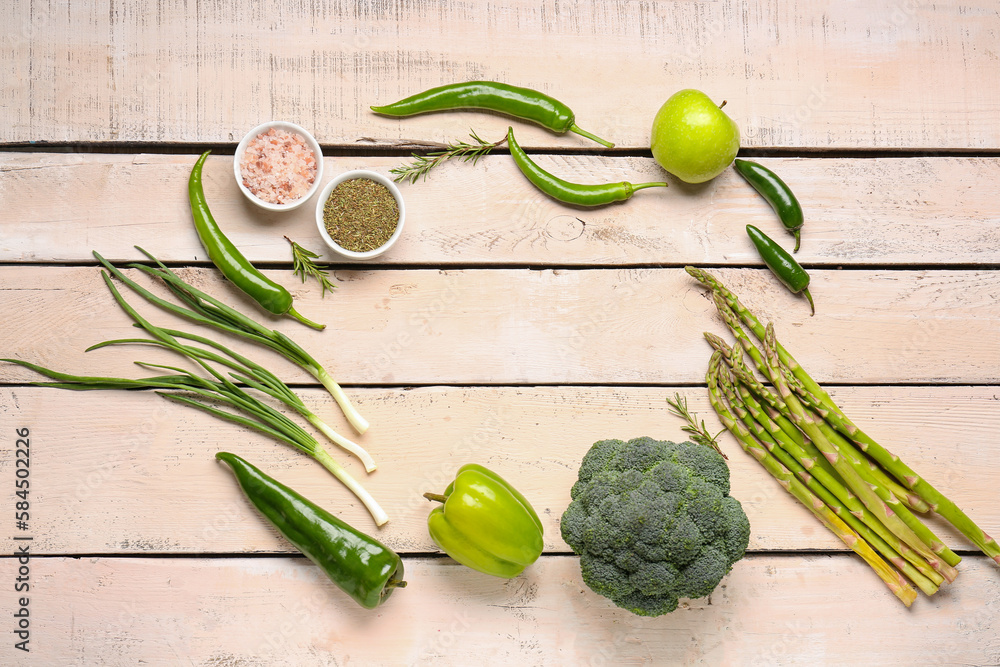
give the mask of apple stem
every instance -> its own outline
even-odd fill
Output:
[[[727,100],[723,100],[721,104],[719,104],[719,108],[721,109],[726,106],[727,102]]]

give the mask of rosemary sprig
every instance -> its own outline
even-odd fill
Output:
[[[395,176],[394,181],[398,182],[408,180],[411,184],[421,177],[426,178],[427,173],[438,164],[453,158],[461,158],[465,162],[471,161],[473,165],[483,156],[502,144],[507,140],[506,136],[495,142],[487,142],[481,139],[473,129],[469,135],[475,143],[460,141],[449,145],[443,150],[431,152],[425,155],[412,154],[412,162],[394,168],[389,171]]]
[[[305,248],[290,239],[286,236],[283,237],[291,244],[293,259],[293,273],[300,276],[303,283],[306,281],[307,275],[313,277],[319,281],[322,287],[321,298],[325,297],[325,293],[328,289],[332,292],[337,286],[331,283],[328,277],[328,272],[313,261],[320,256],[316,253]]]
[[[666,399],[672,413],[685,420],[687,424],[681,430],[689,434],[695,443],[714,448],[725,459],[729,460],[720,447],[716,437],[727,429],[721,430],[713,436],[708,431],[703,419],[699,424],[696,413],[690,412],[688,408],[686,398],[675,392],[674,400]]]

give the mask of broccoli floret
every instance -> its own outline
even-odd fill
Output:
[[[606,440],[595,443],[585,456],[571,493],[572,501],[561,518],[562,537],[579,556],[583,580],[592,590],[611,599],[615,604],[640,615],[657,616],[675,610],[680,598],[701,598],[711,593],[735,562],[743,558],[749,539],[749,522],[738,501],[729,496],[729,470],[722,456],[711,448],[689,442],[676,443],[644,437],[628,441]]]

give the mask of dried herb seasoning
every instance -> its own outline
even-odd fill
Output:
[[[325,228],[333,241],[342,248],[355,252],[366,252],[374,250],[387,243],[398,225],[400,212],[396,199],[386,186],[368,178],[357,178],[344,181],[333,189],[325,202],[323,216]]]

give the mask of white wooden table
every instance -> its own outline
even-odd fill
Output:
[[[392,519],[377,536],[404,556],[409,586],[375,611],[359,609],[259,518],[212,455],[223,448],[238,452],[362,529],[376,530],[359,502],[310,459],[268,439],[142,392],[67,392],[29,386],[35,375],[6,363],[0,367],[0,634],[0,664],[48,665],[479,664],[997,664],[1000,660],[1000,569],[940,521],[931,522],[963,558],[957,582],[906,610],[866,567],[726,436],[734,490],[753,524],[750,549],[713,594],[657,619],[636,618],[588,590],[558,527],[580,459],[595,440],[645,435],[676,440],[685,436],[664,402],[677,391],[716,429],[703,382],[709,351],[701,332],[725,333],[706,294],[681,270],[686,263],[709,267],[776,327],[784,343],[860,424],[899,453],[988,530],[1000,531],[1000,400],[1000,91],[997,2],[676,2],[258,3],[249,1],[48,3],[12,0],[0,33],[0,353],[81,374],[138,376],[133,360],[171,360],[146,348],[83,351],[93,343],[134,333],[102,283],[92,250],[116,262],[139,260],[138,244],[249,313],[264,317],[208,264],[191,222],[184,185],[196,155],[210,147],[205,189],[216,218],[248,257],[293,291],[303,313],[330,325],[315,333],[288,319],[272,321],[330,367],[374,426],[360,440],[378,460],[379,470],[364,481]],[[543,90],[573,106],[581,126],[618,143],[613,151],[519,124],[518,137],[544,167],[577,182],[658,180],[663,174],[648,153],[651,118],[670,93],[692,86],[721,101],[743,131],[743,154],[769,165],[794,187],[807,215],[799,259],[812,273],[816,317],[762,268],[742,229],[751,222],[784,239],[768,206],[730,170],[705,186],[643,191],[625,204],[587,211],[561,205],[532,189],[502,152],[471,164],[446,164],[404,191],[408,215],[405,235],[391,253],[365,266],[334,265],[337,292],[321,300],[317,286],[292,277],[286,236],[320,250],[311,207],[285,215],[264,215],[241,198],[230,168],[235,144],[249,128],[269,118],[296,122],[312,130],[324,147],[326,177],[357,167],[388,173],[410,150],[466,137],[500,138],[511,121],[487,114],[450,113],[398,121],[375,116],[367,108],[442,83],[489,78]],[[520,577],[507,581],[482,576],[440,555],[426,532],[424,491],[440,491],[463,462],[488,464],[516,483],[544,518],[546,554]],[[15,527],[17,430],[30,432],[30,521],[26,531]],[[325,393],[302,372],[271,357],[271,365],[339,428],[347,429]],[[20,597],[29,597],[29,653],[15,648]],[[23,565],[31,590],[15,592]],[[12,555],[28,544],[27,565]]]

